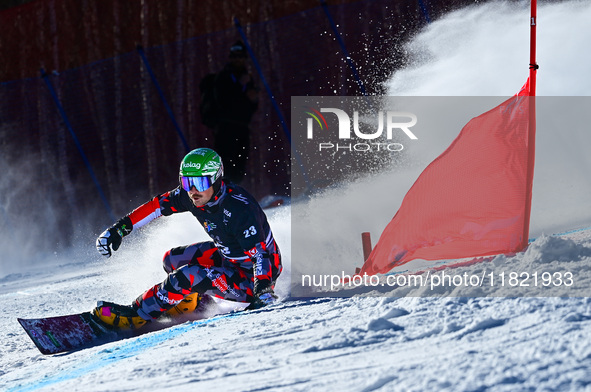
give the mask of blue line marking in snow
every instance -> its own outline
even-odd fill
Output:
[[[242,312],[236,312],[183,324],[162,330],[153,332],[131,339],[120,345],[101,350],[94,355],[90,361],[86,361],[83,365],[71,368],[62,369],[58,374],[50,377],[43,375],[41,379],[32,382],[26,385],[17,386],[7,390],[13,392],[19,392],[32,391],[65,381],[75,379],[122,360],[135,356],[144,351],[191,330],[222,319],[233,318],[243,314]]]

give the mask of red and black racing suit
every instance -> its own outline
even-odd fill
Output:
[[[222,183],[219,192],[205,205],[201,207],[194,206],[187,192],[180,187],[156,197],[136,209],[122,219],[133,228],[138,228],[161,216],[169,216],[175,213],[190,212],[196,217],[213,241],[203,242],[174,248],[165,253],[163,263],[168,276],[163,282],[152,287],[137,299],[134,304],[140,316],[146,319],[156,318],[164,312],[177,304],[187,295],[194,292],[211,295],[230,300],[245,302],[252,302],[261,294],[272,291],[276,280],[282,271],[281,256],[264,212],[256,200],[240,186]]]

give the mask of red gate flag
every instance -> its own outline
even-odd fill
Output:
[[[534,96],[529,96],[529,79],[519,93],[493,109],[469,121],[449,147],[424,170],[405,196],[399,210],[385,229],[374,249],[361,269],[360,274],[386,273],[393,268],[414,259],[434,260],[473,257],[522,251],[528,242],[535,145],[535,117],[530,121],[530,116],[535,110]]]

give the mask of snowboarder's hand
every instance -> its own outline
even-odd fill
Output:
[[[111,250],[116,251],[120,246],[122,241],[122,237],[114,227],[113,227],[106,230],[97,238],[96,242],[96,246],[99,253],[106,257],[110,257],[112,253]]]
[[[120,247],[123,237],[131,233],[133,226],[131,219],[126,215],[111,227],[103,232],[96,240],[96,246],[99,253],[107,257],[111,257],[112,251],[116,251]]]
[[[256,299],[246,308],[247,310],[258,309],[276,302],[277,298],[277,296],[272,292],[265,292],[256,297]]]

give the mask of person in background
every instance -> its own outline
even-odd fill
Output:
[[[221,157],[225,164],[225,177],[230,181],[236,184],[240,184],[246,173],[246,168],[250,147],[250,122],[258,107],[258,90],[247,68],[247,51],[243,41],[237,41],[229,50],[229,61],[219,73],[207,75],[200,84],[201,95],[202,101],[200,107],[203,123],[213,130],[214,136],[214,149]]]

